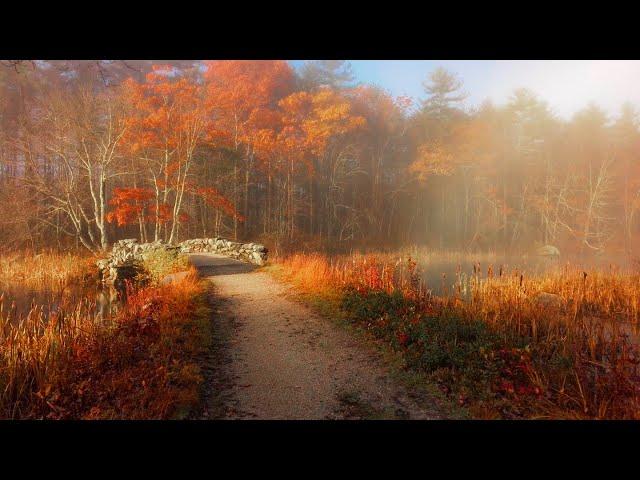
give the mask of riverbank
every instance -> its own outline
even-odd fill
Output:
[[[565,418],[582,419],[593,418],[640,419],[640,379],[638,375],[638,349],[628,331],[638,324],[638,275],[609,271],[576,271],[569,268],[540,276],[498,271],[478,272],[471,284],[470,301],[463,301],[454,288],[448,297],[435,296],[425,287],[414,260],[390,255],[346,256],[330,260],[320,254],[305,254],[278,259],[272,270],[280,279],[290,282],[317,311],[327,317],[338,318],[401,359],[401,370],[425,383],[438,386],[449,399],[468,411],[471,418]],[[546,304],[539,299],[543,291],[559,301]]]
[[[6,287],[10,275],[14,274],[13,285],[28,285],[56,300],[55,306],[34,303],[28,312],[17,317],[4,310],[0,332],[0,417],[16,419],[161,419],[186,417],[199,403],[202,384],[201,359],[207,352],[211,336],[207,288],[194,270],[168,284],[149,283],[145,286],[130,287],[126,299],[115,314],[106,318],[98,315],[94,289],[89,288],[84,296],[65,297],[64,292],[73,289],[81,278],[91,285],[93,258],[79,257],[67,261],[55,254],[13,256],[10,263],[5,262],[0,276]],[[161,265],[162,272],[169,272],[174,268],[170,265]]]

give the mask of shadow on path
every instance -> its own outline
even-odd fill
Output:
[[[256,269],[256,266],[227,257],[221,255],[209,253],[195,253],[189,255],[191,263],[197,268],[202,276],[207,277],[225,275],[231,275],[243,273],[248,273]]]
[[[206,380],[206,404],[201,418],[218,419],[337,419],[357,418],[414,419],[443,418],[435,399],[425,398],[401,386],[392,375],[382,356],[327,319],[316,314],[307,307],[288,298],[293,287],[279,282],[267,273],[249,264],[215,254],[190,254],[191,261],[214,286],[211,297],[213,344]]]

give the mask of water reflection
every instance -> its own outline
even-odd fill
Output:
[[[508,276],[526,279],[529,277],[561,271],[565,269],[589,272],[593,270],[604,272],[626,274],[634,272],[634,266],[625,259],[585,258],[574,257],[569,260],[557,260],[541,257],[529,257],[486,255],[457,255],[442,256],[417,254],[414,258],[418,265],[420,276],[433,295],[448,297],[456,296],[464,301],[470,301],[472,297],[472,285],[482,285],[489,277],[498,278]],[[580,319],[588,330],[600,330],[603,338],[610,342],[614,339],[624,340],[635,345],[640,345],[640,324],[629,320],[620,312],[609,318],[601,315],[585,313]],[[576,299],[568,299],[569,305]]]
[[[416,257],[417,264],[422,278],[434,295],[445,296],[457,294],[462,298],[468,298],[470,294],[470,286],[472,280],[478,281],[490,277],[501,277],[507,275],[528,275],[539,274],[563,267],[565,265],[559,261],[544,258],[526,259],[519,257],[495,256],[489,257],[485,256],[477,257],[471,255],[466,256],[443,258],[426,258]]]
[[[84,311],[93,316],[94,320],[102,322],[110,319],[117,313],[124,302],[126,292],[120,291],[111,286],[99,283],[84,285],[67,285],[60,291],[5,288],[0,290],[0,319],[16,325],[29,316],[30,312],[38,310],[46,320],[52,315],[61,311],[71,311],[81,304],[87,307]]]
[[[457,292],[461,298],[468,298],[471,280],[480,281],[489,277],[501,277],[507,275],[522,275],[526,277],[557,271],[568,267],[577,269],[624,272],[630,266],[625,259],[587,259],[574,257],[564,260],[559,260],[543,257],[528,257],[491,254],[480,254],[422,255],[418,252],[411,256],[416,260],[422,278],[434,295],[452,295]]]

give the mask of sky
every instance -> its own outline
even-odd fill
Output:
[[[457,74],[463,83],[463,88],[469,95],[466,102],[467,107],[477,106],[488,98],[498,105],[506,103],[511,93],[517,88],[524,87],[531,90],[548,103],[552,111],[562,118],[569,119],[572,115],[592,102],[604,109],[609,115],[616,116],[624,102],[629,101],[640,107],[640,61],[614,60],[396,60],[352,60],[351,65],[358,81],[375,84],[384,88],[394,95],[407,95],[419,100],[423,95],[422,83],[429,73],[440,66]],[[304,61],[291,61],[297,69]]]

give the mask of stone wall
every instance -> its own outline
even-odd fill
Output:
[[[203,238],[187,240],[179,244],[180,251],[186,253],[196,253],[201,252],[216,253],[257,265],[265,265],[267,258],[267,249],[263,245],[254,243],[241,243],[219,238]]]
[[[160,241],[149,243],[139,244],[136,239],[125,239],[117,241],[113,246],[107,258],[98,260],[97,266],[102,279],[105,283],[111,284],[118,288],[123,288],[125,280],[135,278],[138,274],[143,272],[142,262],[145,254],[161,250],[172,250],[179,251],[179,247],[173,246]]]
[[[207,238],[186,240],[175,246],[161,241],[139,244],[136,239],[126,239],[117,241],[113,246],[112,250],[107,258],[99,260],[97,264],[102,280],[119,288],[123,287],[126,279],[132,278],[142,271],[142,262],[146,254],[159,250],[171,250],[183,253],[196,253],[200,252],[221,254],[236,259],[258,265],[264,265],[267,259],[267,250],[262,244],[249,243],[245,244],[215,237],[217,238]]]

